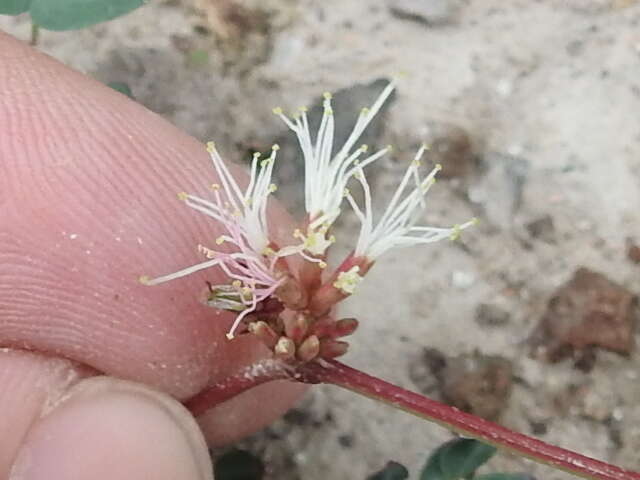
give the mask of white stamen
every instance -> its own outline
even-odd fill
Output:
[[[285,116],[280,108],[274,109],[274,113],[279,116],[288,127],[296,133],[303,154],[305,166],[305,203],[306,211],[311,222],[305,239],[314,238],[318,228],[329,229],[341,212],[341,206],[343,199],[343,192],[350,178],[361,168],[372,163],[382,157],[389,149],[385,148],[362,159],[360,157],[368,151],[365,145],[353,151],[353,147],[371,121],[391,94],[395,85],[391,81],[383,90],[378,98],[370,108],[362,110],[347,140],[334,156],[332,152],[335,128],[330,94],[325,93],[323,104],[324,111],[314,144],[311,139],[306,111],[301,111],[299,116],[292,119]],[[313,255],[323,255],[331,242],[323,235],[324,240],[314,244],[319,246],[314,251],[304,248]]]
[[[212,185],[213,201],[183,193],[178,195],[188,206],[214,219],[225,228],[226,232],[215,240],[216,245],[229,244],[232,252],[215,251],[201,245],[197,248],[208,260],[167,275],[152,279],[145,277],[141,278],[142,282],[148,285],[155,285],[191,274],[214,266],[220,268],[229,278],[234,280],[232,286],[224,285],[213,287],[214,292],[219,292],[211,301],[212,306],[240,312],[228,334],[231,338],[244,317],[256,309],[257,304],[272,295],[282,280],[274,269],[275,263],[268,256],[270,240],[266,212],[269,195],[276,189],[271,179],[278,146],[274,145],[270,156],[260,162],[259,153],[253,156],[250,173],[250,179],[246,190],[242,191],[217,151],[213,143],[208,143],[207,148],[221,183]]]
[[[435,182],[435,176],[442,167],[438,165],[422,180],[419,175],[420,160],[427,148],[424,144],[417,152],[379,221],[374,227],[373,222],[372,203],[370,187],[361,168],[357,173],[356,178],[360,183],[364,191],[365,205],[364,211],[359,207],[348,190],[345,194],[361,224],[361,229],[357,245],[354,253],[356,257],[361,256],[374,260],[390,249],[434,242],[447,238],[456,239],[462,230],[476,223],[475,219],[450,228],[414,226],[426,204],[424,198],[429,189]],[[413,178],[413,185],[409,184]]]

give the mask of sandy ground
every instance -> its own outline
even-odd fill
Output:
[[[501,0],[426,1],[430,22],[392,13],[386,1],[269,1],[244,28],[241,36],[228,29],[226,42],[215,41],[211,30],[222,31],[201,10],[184,2],[158,2],[121,19],[78,32],[42,32],[40,49],[103,81],[127,81],[137,100],[202,140],[215,139],[230,160],[241,161],[252,148],[263,148],[286,132],[270,110],[277,105],[291,108],[310,103],[324,90],[337,90],[404,72],[377,142],[397,147],[372,178],[381,197],[389,194],[416,148],[434,125],[455,124],[468,132],[481,167],[470,175],[438,183],[430,195],[425,222],[450,225],[477,215],[483,222],[460,241],[399,251],[382,258],[356,296],[345,304],[343,312],[363,321],[346,362],[411,389],[418,388],[410,375],[426,345],[452,356],[473,352],[501,355],[512,361],[516,382],[501,421],[504,425],[605,460],[640,470],[639,357],[600,352],[592,372],[580,372],[568,361],[550,365],[531,357],[527,342],[555,288],[567,281],[578,266],[589,266],[635,292],[640,292],[640,268],[625,257],[625,239],[640,237],[640,5],[632,1],[578,0],[505,1]],[[316,387],[297,411],[242,444],[259,453],[270,466],[272,479],[361,479],[394,458],[416,473],[427,452],[451,436],[443,429],[334,388]],[[531,472],[546,480],[573,478],[506,454],[493,458],[490,469]],[[480,325],[473,314],[480,302],[499,306],[509,314],[507,322],[496,326]],[[28,38],[28,18],[1,18],[0,27],[19,37]],[[533,238],[525,226],[547,215],[553,223],[543,236]],[[347,244],[355,238],[357,222],[349,216],[340,227],[338,238]],[[436,383],[426,372],[422,383]]]

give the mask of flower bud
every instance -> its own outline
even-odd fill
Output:
[[[324,358],[335,358],[344,355],[347,351],[349,346],[350,345],[346,342],[328,339],[320,341],[320,350],[319,357]]]
[[[294,277],[288,276],[280,286],[276,289],[275,294],[278,299],[288,308],[292,310],[302,310],[307,306],[308,300],[308,296],[306,291]]]
[[[359,325],[358,319],[352,318],[343,318],[345,319],[338,320],[335,324],[334,331],[336,337],[342,337],[350,335],[355,332]]]
[[[305,362],[309,361],[317,357],[320,351],[320,342],[318,338],[314,334],[306,339],[302,343],[298,349],[296,355],[299,360]]]
[[[301,313],[283,318],[284,327],[286,336],[293,340],[296,344],[300,343],[306,334],[308,329],[309,324],[307,316]]]
[[[289,338],[284,336],[279,338],[274,348],[275,357],[285,360],[289,360],[294,358],[296,350],[295,343]]]
[[[278,335],[266,322],[262,321],[258,321],[249,324],[248,327],[249,332],[257,336],[268,348],[273,349],[276,345],[279,339]]]

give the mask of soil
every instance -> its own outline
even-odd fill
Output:
[[[427,347],[451,358],[472,355],[500,356],[508,362],[513,381],[499,421],[506,426],[583,453],[634,469],[640,469],[640,356],[635,348],[627,355],[601,350],[588,368],[579,369],[570,358],[551,364],[532,352],[530,338],[546,315],[550,298],[583,266],[636,294],[640,291],[640,265],[628,257],[629,243],[640,240],[640,3],[633,0],[528,0],[406,1],[282,0],[278,1],[184,0],[151,3],[125,17],[77,32],[41,32],[39,49],[100,80],[127,82],[137,100],[203,141],[213,138],[230,161],[245,161],[250,151],[264,148],[287,133],[270,111],[277,105],[291,109],[314,102],[320,93],[364,85],[402,72],[395,98],[384,117],[376,143],[396,147],[372,177],[380,209],[422,140],[441,145],[432,155],[452,163],[447,176],[430,191],[425,224],[448,225],[479,216],[480,225],[463,233],[461,240],[395,251],[382,258],[341,313],[362,320],[345,362],[411,389],[429,386],[435,398],[442,395],[432,368],[417,368]],[[407,466],[415,478],[429,451],[451,437],[447,430],[333,387],[317,387],[288,416],[239,445],[258,453],[267,464],[269,479],[363,479],[392,459]],[[546,480],[574,478],[505,453],[492,458],[487,470],[526,471]],[[0,17],[0,28],[28,40],[29,17]],[[346,246],[355,239],[358,223],[349,213],[335,234]],[[294,168],[280,177],[294,181],[301,173]],[[284,201],[296,204],[295,192],[285,193]]]

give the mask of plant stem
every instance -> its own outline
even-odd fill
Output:
[[[278,360],[270,359],[265,359],[246,367],[226,378],[222,381],[210,386],[184,403],[194,416],[198,416],[204,413],[208,410],[256,386],[272,381],[282,379],[291,379],[293,376],[293,368]]]
[[[32,23],[31,26],[31,30],[30,45],[32,46],[36,46],[38,42],[40,29],[39,25]]]
[[[510,430],[504,427],[409,391],[332,360],[322,364],[315,362],[309,362],[298,369],[304,382],[332,384],[385,403],[427,420],[440,424],[446,428],[531,459],[588,479],[607,480],[640,480],[640,474],[623,469],[544,442]]]

